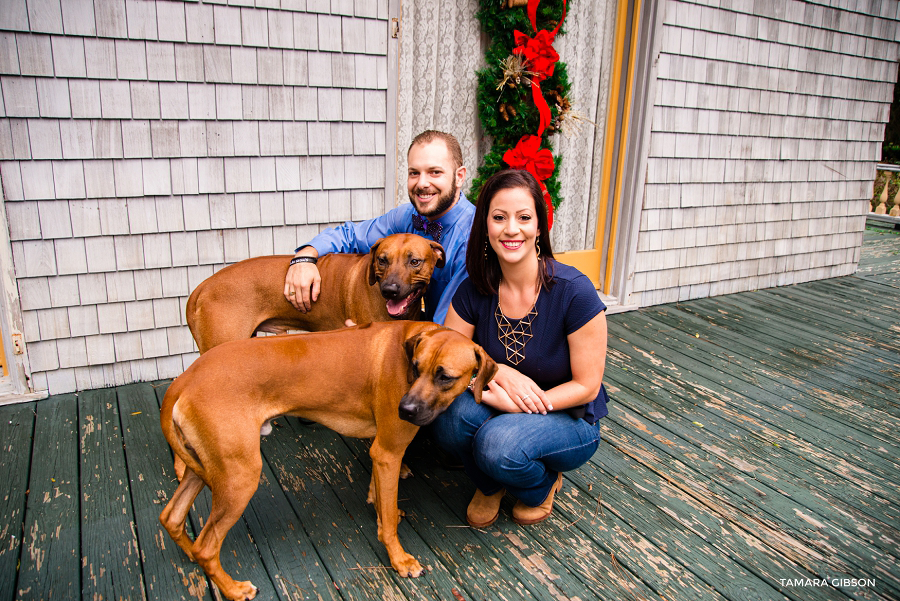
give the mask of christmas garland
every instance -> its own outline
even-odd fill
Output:
[[[566,14],[566,0],[481,0],[477,17],[491,41],[486,53],[486,67],[477,72],[478,82],[477,102],[483,133],[494,141],[473,181],[470,194],[475,199],[484,182],[494,173],[507,168],[527,169],[541,182],[552,227],[553,211],[561,202],[558,174],[561,158],[553,155],[549,136],[557,131],[570,109],[568,95],[570,88],[566,67],[552,46],[555,37],[563,33],[561,26]]]

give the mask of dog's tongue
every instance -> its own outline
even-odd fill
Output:
[[[397,300],[391,300],[387,301],[386,306],[389,314],[394,317],[404,314],[409,305],[412,294],[410,296]]]

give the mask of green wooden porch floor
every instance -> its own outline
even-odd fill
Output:
[[[261,443],[266,460],[260,489],[225,543],[226,570],[261,587],[259,599],[610,600],[663,600],[900,598],[900,255],[900,235],[868,233],[858,274],[849,277],[657,307],[610,317],[610,346],[606,381],[614,401],[602,426],[603,441],[591,463],[567,475],[552,518],[538,526],[520,527],[509,520],[510,498],[498,523],[483,531],[466,527],[463,512],[474,489],[461,472],[442,469],[427,442],[415,442],[407,458],[415,477],[401,482],[401,541],[428,569],[419,579],[400,579],[386,567],[386,552],[377,540],[374,510],[365,503],[370,467],[365,444],[288,418]],[[158,406],[167,382],[98,390],[0,408],[0,480],[0,599],[213,599],[218,595],[161,529],[156,517],[175,488],[169,450],[158,428]],[[208,496],[199,500],[193,526],[208,509]]]

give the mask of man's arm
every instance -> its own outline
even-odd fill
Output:
[[[433,321],[439,324],[444,325],[454,295],[462,281],[466,279],[467,275],[464,261],[462,261],[457,272],[454,275],[443,291],[434,312]]]
[[[312,309],[312,304],[318,297],[321,286],[321,277],[315,262],[302,262],[289,266],[284,287],[284,294],[287,300],[298,310],[305,313]],[[303,246],[295,253],[295,257],[309,257],[317,260],[319,253],[313,246]]]

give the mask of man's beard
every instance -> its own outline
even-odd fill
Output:
[[[420,212],[421,216],[432,219],[440,215],[449,209],[458,198],[458,187],[454,179],[452,182],[450,190],[445,194],[439,195],[437,202],[433,209],[426,212]],[[410,198],[418,212],[419,208],[414,199],[417,189],[410,194]]]

